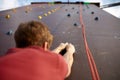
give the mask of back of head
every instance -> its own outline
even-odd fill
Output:
[[[21,23],[16,31],[14,36],[16,44],[16,47],[20,48],[24,48],[30,46],[38,46],[42,47],[45,42],[48,42],[48,49],[51,45],[53,40],[53,37],[48,29],[47,25],[43,24],[42,22],[34,21],[29,21],[31,22]]]

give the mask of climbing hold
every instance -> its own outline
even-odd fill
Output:
[[[14,31],[10,30],[5,34],[10,35],[14,34],[13,33],[13,32]]]
[[[68,9],[65,9],[65,11],[68,11]]]
[[[49,14],[51,14],[50,10],[48,13]]]
[[[56,11],[52,10],[50,11],[54,12]]]
[[[15,7],[14,9],[12,9],[13,12],[17,12],[16,11]]]
[[[73,6],[72,9],[75,9]]]
[[[78,24],[76,23],[74,23],[74,26],[78,26]]]
[[[30,11],[26,10],[25,13],[28,13]]]
[[[77,14],[79,14],[79,11],[77,11]]]
[[[44,16],[47,16],[47,13],[45,13]]]
[[[69,17],[72,15],[68,14],[66,15]]]
[[[95,17],[94,20],[97,21],[100,19],[97,17]]]
[[[93,10],[91,13],[92,14],[94,14]]]
[[[5,19],[9,19],[11,17],[8,13],[5,17],[7,18]]]
[[[38,16],[38,19],[42,19],[42,16]]]

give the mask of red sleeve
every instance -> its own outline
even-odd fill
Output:
[[[68,72],[68,66],[66,62],[62,56],[60,54],[59,56],[59,61],[58,59],[59,63],[59,71],[60,75],[64,80]]]

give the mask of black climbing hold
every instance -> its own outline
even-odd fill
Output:
[[[11,30],[6,33],[8,35],[12,35],[13,33],[13,31]]]
[[[79,14],[79,11],[77,11],[77,14]]]
[[[30,11],[26,10],[25,13],[28,13]]]
[[[94,14],[93,10],[91,13],[92,14]]]
[[[65,11],[68,11],[68,9],[65,9]]]
[[[72,9],[75,9],[73,6]]]
[[[72,15],[68,14],[66,15],[69,17]]]
[[[77,23],[74,23],[74,26],[78,26]]]
[[[95,17],[94,20],[98,21],[100,19],[97,17]]]

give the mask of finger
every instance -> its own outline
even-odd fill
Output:
[[[68,51],[72,53],[76,52],[75,51],[75,48],[73,44],[69,43],[66,48],[67,50]]]
[[[64,48],[68,45],[67,41],[66,43],[61,43],[59,47]]]

